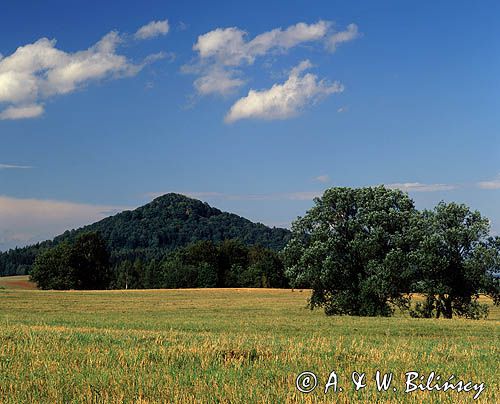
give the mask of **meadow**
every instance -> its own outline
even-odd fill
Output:
[[[500,340],[500,309],[492,306],[488,320],[413,319],[399,313],[391,318],[326,317],[321,310],[311,311],[305,307],[309,291],[265,289],[136,290],[120,291],[41,291],[10,288],[5,282],[0,284],[0,402],[5,404],[38,403],[299,403],[325,402],[400,403],[435,403],[500,402],[498,371]],[[485,388],[477,400],[473,399],[474,392],[417,391],[405,394],[405,373],[414,370],[426,376],[433,370],[445,380],[452,374],[463,381],[484,382]],[[315,372],[319,386],[309,394],[298,391],[295,385],[297,375],[306,370]],[[377,391],[374,380],[376,370],[393,373],[394,379],[389,391]],[[335,371],[342,391],[324,393],[324,386],[331,371]],[[350,376],[355,371],[366,374],[366,387],[356,392]]]

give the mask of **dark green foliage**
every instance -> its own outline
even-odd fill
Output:
[[[378,187],[357,189],[345,188],[333,188],[326,191],[322,198],[316,198],[314,207],[292,225],[292,238],[284,250],[287,273],[295,287],[311,286],[313,291],[309,307],[324,307],[326,314],[342,314],[372,316],[380,315],[385,316],[392,314],[391,302],[403,308],[408,306],[408,299],[405,294],[410,276],[410,269],[408,255],[411,249],[411,243],[407,236],[411,227],[412,219],[416,212],[412,200],[401,191]]]
[[[487,306],[478,303],[479,293],[489,294],[498,305],[500,298],[500,288],[499,279],[494,276],[500,265],[500,238],[489,237],[489,221],[476,211],[472,211],[465,205],[440,202],[433,211],[426,210],[421,213],[415,234],[418,239],[418,245],[412,253],[416,271],[414,275],[415,281],[412,290],[426,295],[426,301],[418,305],[411,315],[417,317],[441,317],[450,318],[454,315],[474,319],[486,317],[488,313]]]
[[[172,253],[162,262],[160,270],[163,278],[162,287],[170,288],[219,287],[287,287],[287,282],[284,276],[283,263],[275,251],[258,246],[252,246],[248,247],[236,240],[226,240],[221,243],[215,244],[209,241],[201,241],[180,249]]]
[[[488,316],[487,307],[478,303],[479,293],[490,295],[496,304],[500,304],[500,282],[498,275],[500,264],[500,238],[489,237],[489,221],[464,205],[440,203],[433,211],[417,212],[407,195],[400,191],[378,188],[334,188],[327,190],[322,197],[315,200],[315,206],[292,225],[293,236],[284,251],[287,273],[296,287],[311,286],[313,291],[309,307],[322,306],[327,314],[374,315],[391,315],[394,305],[406,310],[410,308],[410,292],[423,293],[427,299],[409,311],[413,317],[441,317],[450,318],[454,315],[476,319]]]
[[[52,245],[52,241],[47,241],[27,247],[11,249],[7,252],[3,253],[0,252],[0,276],[21,275],[27,274],[40,251],[44,250]]]
[[[170,193],[155,199],[150,203],[132,211],[126,211],[77,230],[68,231],[48,242],[0,254],[0,275],[22,274],[28,271],[39,251],[59,244],[65,241],[73,242],[81,233],[98,232],[105,241],[114,266],[123,261],[135,262],[137,258],[143,262],[160,261],[170,252],[200,240],[209,240],[216,243],[229,239],[237,239],[246,245],[260,245],[277,251],[283,248],[290,236],[289,230],[268,227],[259,223],[255,223],[234,214],[223,212],[200,201],[182,195]]]
[[[86,233],[79,236],[74,243],[64,242],[51,249],[44,250],[36,259],[31,272],[31,279],[42,289],[104,289],[108,287],[110,282],[109,271],[109,255],[104,242],[97,233]]]

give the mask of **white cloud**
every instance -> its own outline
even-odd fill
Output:
[[[234,76],[235,72],[225,70],[220,68],[214,67],[196,80],[195,79],[194,85],[198,93],[202,95],[217,93],[223,95],[227,95],[233,93],[238,88],[245,83],[245,81]]]
[[[56,41],[42,38],[33,43],[17,48],[15,52],[10,55],[0,59],[0,108],[4,103],[4,109],[0,114],[0,119],[14,119],[33,118],[39,116],[43,113],[42,101],[52,96],[70,93],[93,81],[109,78],[118,78],[136,75],[145,65],[163,57],[162,53],[149,56],[141,64],[134,64],[125,56],[117,53],[118,46],[123,42],[123,38],[117,32],[113,31],[104,36],[101,40],[86,50],[69,53],[56,48]]]
[[[247,96],[240,99],[232,106],[225,118],[225,122],[230,123],[242,119],[254,118],[261,119],[286,119],[296,115],[307,105],[313,103],[330,94],[342,92],[344,88],[339,82],[329,83],[324,80],[317,81],[317,76],[310,73],[301,75],[304,70],[309,69],[312,65],[308,60],[304,60],[292,70],[286,82],[282,84],[275,84],[269,89],[260,91],[250,90]]]
[[[134,36],[136,39],[140,39],[142,40],[152,38],[161,35],[166,35],[169,31],[170,27],[167,19],[162,21],[152,21],[138,29]]]
[[[217,28],[198,37],[197,42],[193,45],[193,49],[198,55],[198,66],[189,66],[183,70],[200,74],[202,81],[212,82],[217,78],[215,72],[226,77],[232,77],[234,67],[253,64],[257,58],[272,52],[282,53],[301,44],[320,41],[325,41],[329,43],[333,40],[328,38],[328,34],[333,23],[321,20],[316,23],[308,24],[301,22],[284,29],[278,28],[262,33],[249,40],[247,32],[236,27],[222,28]],[[227,94],[227,86],[220,86],[200,87],[198,78],[195,82],[195,87],[199,93],[205,95],[209,93]],[[232,90],[242,85],[246,81],[244,80],[230,82]],[[338,38],[336,43],[348,41],[346,39],[342,40]]]
[[[0,170],[9,169],[30,169],[33,167],[31,166],[22,165],[10,164],[1,164],[0,162]]]
[[[344,31],[337,32],[332,35],[328,38],[327,45],[328,49],[333,52],[336,50],[339,44],[351,41],[359,37],[360,35],[356,24],[349,24],[346,30]]]
[[[457,185],[447,184],[427,184],[416,182],[410,183],[394,183],[384,185],[388,188],[394,189],[398,189],[402,190],[406,192],[429,192],[444,191],[448,191],[457,189]]]
[[[338,114],[339,113],[343,113],[348,111],[348,107],[347,106],[343,106],[337,109]]]
[[[314,178],[315,181],[323,183],[326,183],[330,181],[330,177],[329,176],[325,174],[326,175],[320,175]]]
[[[499,189],[500,189],[500,178],[498,179],[496,179],[488,181],[482,181],[477,183],[477,186],[482,189],[492,190]]]
[[[42,115],[44,111],[43,106],[34,104],[33,105],[21,106],[11,106],[0,112],[0,120],[13,120],[22,119],[35,118]]]
[[[299,23],[284,30],[277,28],[259,35],[249,41],[246,40],[247,33],[237,27],[225,28],[226,29],[219,28],[199,36],[193,50],[197,51],[201,59],[214,58],[223,65],[234,66],[238,66],[245,62],[252,65],[256,57],[264,55],[272,49],[286,50],[305,42],[315,41],[324,37],[328,30],[330,23],[324,21],[320,21],[314,24]]]
[[[4,196],[0,196],[0,251],[19,245],[23,245],[51,238],[69,229],[77,228],[94,222],[125,209],[125,207],[119,206],[97,205],[85,204],[61,201],[33,199],[23,199]]]

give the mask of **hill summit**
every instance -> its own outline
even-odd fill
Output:
[[[247,245],[259,245],[275,250],[281,250],[290,238],[290,232],[285,229],[268,227],[260,223],[256,223],[235,214],[221,211],[204,202],[177,193],[169,193],[155,199],[149,203],[134,210],[122,212],[78,229],[67,231],[51,240],[31,246],[11,250],[0,255],[0,275],[26,274],[40,249],[53,246],[67,240],[72,241],[85,232],[98,232],[105,241],[114,262],[139,258],[144,260],[161,259],[166,253],[200,240],[208,240],[219,242],[228,239],[236,239]]]

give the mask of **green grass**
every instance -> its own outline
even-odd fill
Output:
[[[500,401],[498,377],[500,330],[500,309],[492,307],[488,321],[413,319],[399,315],[391,318],[326,317],[322,311],[311,311],[305,308],[308,292],[257,289],[67,292],[16,290],[0,290],[0,403],[164,403],[210,403],[363,402],[401,402],[450,403],[473,402],[494,403]],[[426,375],[433,370],[446,379],[452,374],[466,381],[485,382],[486,388],[477,401],[472,400],[473,392],[417,392],[404,394],[404,373],[412,369]],[[318,374],[319,386],[312,394],[301,393],[295,389],[295,377],[306,369]],[[373,380],[376,369],[394,373],[394,385],[399,391],[377,392]],[[343,392],[321,392],[331,370],[338,372]],[[349,378],[353,371],[366,372],[368,386],[356,393]]]

